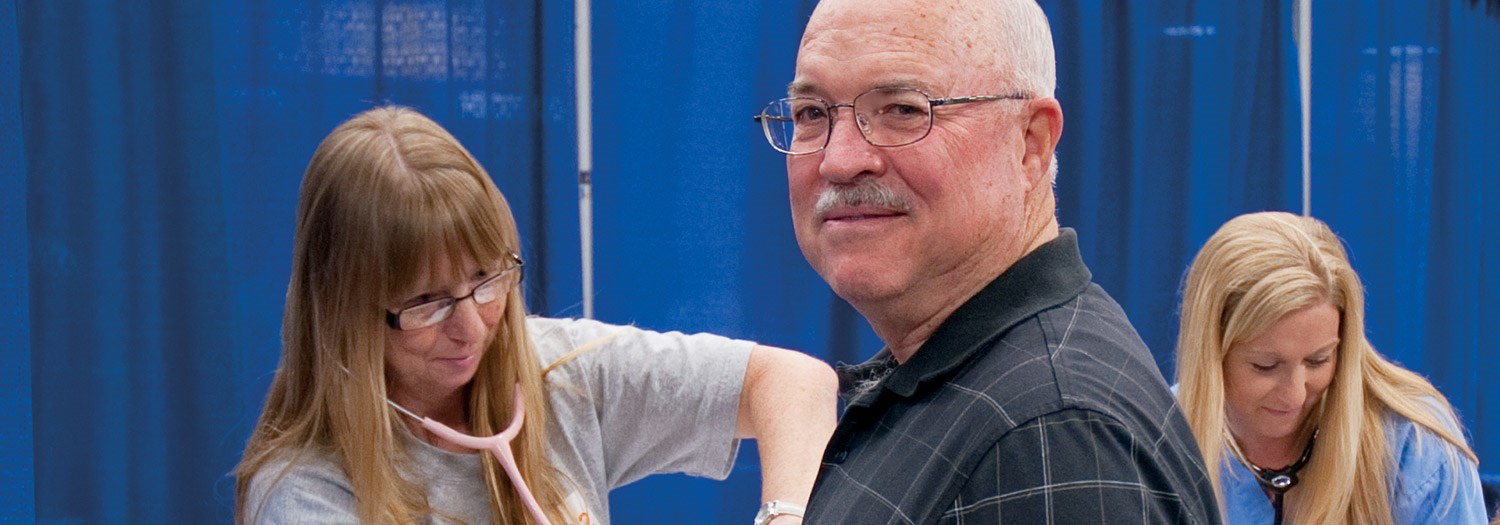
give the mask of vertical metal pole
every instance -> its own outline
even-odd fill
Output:
[[[592,185],[591,181],[592,163],[591,94],[591,51],[590,0],[575,0],[575,83],[577,114],[577,131],[580,238],[583,318],[594,318],[593,300],[592,225]]]
[[[1312,177],[1310,155],[1311,146],[1310,139],[1311,120],[1310,116],[1311,102],[1311,42],[1312,38],[1311,11],[1311,0],[1295,0],[1296,10],[1296,35],[1298,50],[1298,60],[1301,124],[1302,199],[1302,215],[1311,216],[1311,181]]]

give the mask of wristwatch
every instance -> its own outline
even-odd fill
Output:
[[[785,515],[790,516],[794,516],[799,518],[803,517],[805,510],[803,506],[778,500],[771,500],[763,503],[760,508],[754,519],[754,525],[765,525],[769,523],[776,517]]]

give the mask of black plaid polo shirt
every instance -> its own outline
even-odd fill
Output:
[[[1024,257],[954,312],[908,362],[898,366],[886,348],[866,363],[840,368],[841,384],[847,406],[825,454],[808,509],[807,524],[967,524],[1220,523],[1219,512],[1195,440],[1150,353],[1117,303],[1094,283],[1078,252],[1076,233],[1064,228],[1060,236]]]

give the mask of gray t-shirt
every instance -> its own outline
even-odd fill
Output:
[[[579,524],[608,525],[608,491],[655,473],[679,473],[721,479],[729,474],[738,444],[734,434],[744,372],[753,343],[707,334],[660,333],[584,320],[528,318],[528,330],[541,362],[548,365],[574,349],[593,343],[597,346],[551,372],[546,379],[552,418],[549,427],[549,456],[567,478],[563,483],[574,491],[566,505]],[[252,479],[245,508],[253,523],[357,523],[352,492],[342,469],[330,457],[303,453],[292,466],[287,459],[269,463]],[[426,487],[430,505],[443,515],[430,518],[430,523],[449,523],[451,518],[474,524],[491,522],[479,455],[444,451],[412,436],[401,427],[415,471],[406,474]]]

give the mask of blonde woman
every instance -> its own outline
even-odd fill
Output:
[[[1179,396],[1220,497],[1229,524],[1482,524],[1486,521],[1474,457],[1450,404],[1426,379],[1380,356],[1365,337],[1363,289],[1339,240],[1327,226],[1314,219],[1276,211],[1243,215],[1226,223],[1210,238],[1192,263],[1185,285],[1177,350]]]
[[[836,379],[828,365],[802,354],[704,334],[659,333],[580,320],[527,318],[519,285],[524,266],[518,230],[506,201],[476,160],[438,124],[408,108],[384,107],[364,112],[336,128],[315,151],[302,183],[292,273],[284,319],[282,357],[263,411],[237,469],[236,523],[537,523],[495,457],[451,443],[389,405],[386,400],[468,435],[495,436],[512,421],[517,393],[523,399],[524,423],[511,445],[520,475],[548,522],[555,524],[608,524],[607,491],[656,472],[679,472],[723,478],[732,466],[738,437],[759,439],[765,499],[788,504],[804,504],[834,421]],[[793,515],[774,524],[798,523]]]

